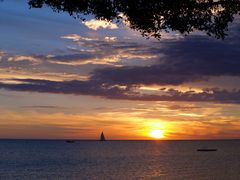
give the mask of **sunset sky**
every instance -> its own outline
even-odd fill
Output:
[[[240,20],[237,15],[233,22],[229,24],[228,36],[223,40],[207,36],[205,32],[196,31],[187,36],[175,31],[163,32],[160,40],[142,37],[140,33],[128,27],[128,23],[110,22],[95,19],[93,15],[87,15],[85,21],[71,17],[68,13],[57,13],[47,6],[40,9],[29,8],[26,0],[6,0],[0,3],[0,130],[0,138],[75,139],[97,139],[103,130],[107,139],[152,139],[156,138],[165,139],[221,139],[240,138]]]

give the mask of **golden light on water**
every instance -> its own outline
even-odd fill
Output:
[[[150,133],[150,137],[157,139],[165,138],[164,137],[164,131],[162,130],[151,130]]]

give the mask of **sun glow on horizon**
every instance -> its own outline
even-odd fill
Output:
[[[157,139],[165,138],[164,137],[164,131],[162,130],[158,130],[154,129],[156,130],[151,130],[150,133],[150,137]]]

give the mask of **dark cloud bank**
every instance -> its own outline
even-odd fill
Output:
[[[93,80],[89,81],[68,81],[60,82],[44,80],[23,79],[19,80],[17,80],[23,82],[20,84],[6,84],[0,83],[0,88],[18,91],[26,91],[33,92],[50,93],[67,94],[86,95],[90,95],[104,97],[111,99],[135,100],[150,101],[182,101],[205,102],[233,103],[240,103],[240,90],[235,90],[231,91],[216,89],[207,89],[202,92],[198,93],[193,91],[181,92],[177,90],[171,89],[165,90],[165,95],[153,95],[141,94],[133,91],[135,87],[128,87],[123,89],[116,86],[113,86],[101,84]]]

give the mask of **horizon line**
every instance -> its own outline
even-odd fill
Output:
[[[105,141],[221,141],[236,140],[240,140],[240,138],[226,138],[220,139],[222,138],[217,139],[213,139],[209,138],[211,139],[108,139]],[[64,141],[68,140],[81,141],[101,141],[98,139],[77,139],[71,138],[53,139],[35,138],[0,138],[0,141],[5,140],[21,140],[44,141]]]

